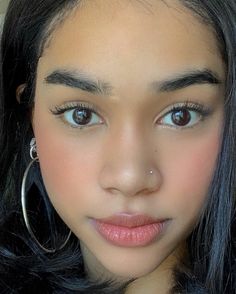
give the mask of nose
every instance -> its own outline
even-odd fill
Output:
[[[112,194],[120,194],[126,196],[149,195],[159,190],[162,182],[162,177],[157,165],[157,160],[155,152],[150,150],[155,148],[145,140],[145,139],[139,136],[138,138],[133,136],[116,136],[116,138],[108,141],[105,150],[105,159],[100,174],[99,179],[100,185],[103,189]]]

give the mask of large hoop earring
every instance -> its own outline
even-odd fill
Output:
[[[54,253],[58,250],[60,250],[65,247],[65,246],[69,240],[70,237],[72,232],[70,231],[64,243],[57,249],[55,248],[49,249],[43,246],[38,240],[34,234],[31,228],[28,217],[26,207],[26,182],[29,171],[32,165],[39,160],[37,153],[36,146],[36,142],[35,138],[33,138],[30,143],[30,156],[32,160],[27,167],[24,173],[24,174],[21,187],[21,203],[23,216],[24,222],[28,231],[32,238],[41,249],[48,253]]]

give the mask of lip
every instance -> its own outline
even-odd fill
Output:
[[[94,219],[94,226],[97,232],[106,240],[114,245],[118,246],[127,247],[135,247],[146,246],[158,239],[166,226],[168,219],[159,219],[150,217],[150,216],[138,214],[130,215],[131,214],[120,213],[112,216],[108,218],[100,219]]]

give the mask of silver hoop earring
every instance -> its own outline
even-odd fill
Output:
[[[30,156],[32,160],[27,167],[24,173],[24,174],[21,187],[21,202],[23,217],[26,227],[28,231],[32,238],[41,249],[48,253],[54,253],[58,250],[62,249],[67,243],[72,233],[70,229],[70,231],[64,243],[57,249],[52,248],[52,249],[45,248],[38,240],[34,234],[29,223],[29,221],[26,208],[26,182],[29,171],[31,167],[34,163],[38,161],[38,157],[36,147],[36,142],[35,138],[33,138],[30,143]]]

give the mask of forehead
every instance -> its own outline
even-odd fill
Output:
[[[188,9],[183,6],[180,1],[165,1],[151,0],[147,1],[127,0],[113,1],[96,0],[92,1],[84,1],[64,21],[52,34],[49,44],[45,49],[39,63],[39,68],[46,72],[59,67],[67,67],[84,70],[101,75],[108,80],[116,73],[121,75],[126,74],[129,69],[132,74],[136,71],[139,78],[143,68],[144,78],[147,78],[146,70],[157,78],[160,73],[162,79],[171,72],[175,73],[181,70],[186,70],[194,68],[211,68],[223,76],[223,64],[216,39],[211,27],[203,23]]]

